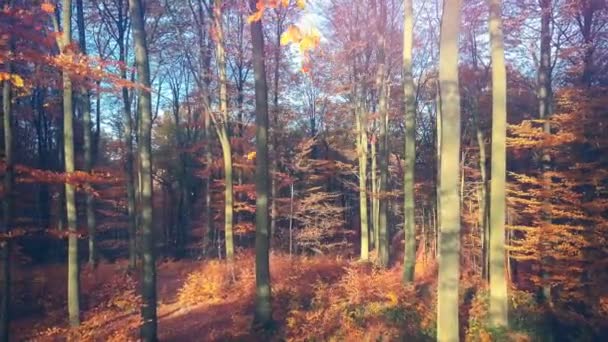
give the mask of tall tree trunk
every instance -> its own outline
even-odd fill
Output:
[[[367,193],[367,117],[362,102],[363,90],[359,91],[355,90],[354,94],[356,103],[355,111],[357,130],[357,142],[359,173],[359,198],[361,246],[360,247],[360,259],[366,261],[369,259],[369,243],[370,237],[368,216]]]
[[[388,87],[386,73],[386,62],[385,51],[386,47],[385,28],[385,22],[387,18],[386,5],[383,1],[379,1],[378,26],[378,37],[379,41],[378,54],[378,63],[377,84],[379,95],[379,115],[380,119],[379,150],[379,161],[380,181],[379,192],[380,196],[379,203],[379,224],[378,228],[379,244],[378,257],[379,255],[379,264],[384,267],[387,267],[389,263],[389,250],[390,244],[388,222],[388,178],[389,156],[388,135]]]
[[[133,122],[131,110],[131,100],[129,95],[129,91],[125,86],[122,89],[123,112],[124,128],[124,137],[126,145],[125,158],[125,165],[127,200],[128,230],[129,236],[129,268],[133,269],[136,267],[137,257],[136,214],[136,205],[134,167],[133,136]],[[119,34],[118,42],[119,48],[119,57],[120,61],[126,64],[125,31]],[[121,67],[121,79],[128,80],[126,67]]]
[[[151,88],[149,62],[145,28],[144,11],[141,0],[129,0],[129,5],[135,50],[135,59],[137,70],[137,82],[146,89],[140,91],[138,98],[138,107],[140,123],[138,147],[141,167],[139,171],[141,179],[140,199],[142,243],[143,265],[142,298],[143,298],[141,335],[142,341],[157,341],[156,282],[155,245],[153,226],[151,150],[152,107],[150,88]]]
[[[488,248],[490,235],[488,226],[489,216],[488,218],[489,193],[490,195],[486,163],[487,159],[484,133],[481,124],[479,110],[479,98],[484,85],[479,81],[479,77],[476,77],[469,95],[471,104],[471,115],[479,152],[478,164],[481,181],[477,190],[478,214],[478,218],[479,234],[481,246],[481,256],[480,260],[481,278],[486,281],[489,281],[489,257]],[[471,57],[473,61],[473,71],[476,76],[480,74],[476,37],[473,31],[469,29],[468,34],[471,41]]]
[[[374,240],[374,247],[377,253],[379,249],[379,245],[380,241],[379,236],[379,196],[377,170],[377,137],[375,132],[372,137],[371,146],[371,181],[372,195],[371,199],[372,203],[371,207],[372,211],[372,224]]]
[[[415,199],[414,182],[416,155],[416,150],[415,145],[416,141],[415,128],[416,122],[415,91],[412,72],[412,54],[414,21],[412,0],[405,0],[404,5],[404,25],[403,48],[403,86],[405,106],[405,138],[404,157],[405,161],[404,180],[404,231],[405,245],[403,278],[404,282],[412,282],[414,278],[416,251],[415,208]]]
[[[67,293],[68,301],[68,314],[70,326],[75,327],[80,326],[79,281],[78,244],[77,221],[77,217],[75,195],[75,190],[74,186],[66,181],[65,186],[65,203],[68,233],[68,277],[67,281],[68,285]],[[63,83],[63,151],[65,174],[68,175],[74,173],[75,169],[74,153],[73,124],[73,95],[72,82],[69,73],[65,69],[62,73]],[[65,0],[62,4],[62,16],[61,20],[63,25],[61,36],[58,39],[58,46],[63,54],[72,54],[71,47],[71,32],[72,4],[72,0]],[[56,30],[59,26],[56,22]]]
[[[172,93],[173,111],[173,115],[175,123],[175,128],[174,141],[175,145],[178,150],[177,155],[178,153],[177,188],[175,191],[177,195],[177,199],[175,207],[175,213],[174,228],[169,236],[173,242],[174,252],[177,258],[183,258],[185,253],[186,235],[185,237],[186,225],[185,208],[186,208],[184,195],[185,187],[185,165],[183,161],[183,140],[182,129],[180,119],[180,91],[181,79],[177,78],[175,79],[170,79],[170,88]]]
[[[276,30],[275,34],[276,36],[276,45],[274,58],[275,58],[273,81],[273,110],[274,112],[271,132],[272,150],[273,153],[271,163],[272,168],[271,175],[277,174],[279,157],[278,152],[278,132],[279,128],[278,124],[279,110],[279,85],[280,73],[281,51],[281,44],[280,42],[283,31],[282,19],[279,7],[276,10],[277,17]],[[271,213],[270,238],[272,239],[276,233],[276,225],[278,213],[277,209],[278,185],[278,179],[271,176]]]
[[[435,240],[435,256],[438,257],[440,253],[439,242],[441,236],[440,232],[441,222],[441,160],[442,134],[442,128],[441,97],[441,89],[439,80],[437,80],[436,113],[436,135],[435,139],[436,147],[436,167],[435,182],[436,190],[435,197],[436,206],[434,215],[435,221],[435,231],[436,235]]]
[[[506,133],[507,111],[506,103],[507,93],[506,71],[504,53],[501,13],[501,0],[489,0],[490,13],[489,28],[491,48],[492,76],[492,150],[490,220],[490,262],[489,277],[490,293],[489,314],[492,325],[506,328],[508,324],[508,313],[507,280],[505,276],[505,243],[506,185]]]
[[[65,186],[61,187],[57,188],[57,199],[55,203],[57,216],[56,221],[57,228],[60,232],[66,229],[66,221],[65,190]],[[57,123],[58,128],[55,132],[55,138],[57,142],[57,160],[57,171],[61,172],[65,170],[64,146],[63,125],[63,118],[58,118]],[[64,240],[58,240],[58,244],[62,249]]]
[[[471,114],[476,134],[476,140],[479,150],[479,154],[478,165],[480,173],[481,183],[478,188],[478,222],[481,245],[481,275],[483,280],[489,281],[489,252],[488,248],[489,244],[489,229],[488,225],[489,219],[489,186],[486,166],[487,158],[484,133],[481,124],[479,110],[479,99],[483,85],[478,81],[473,81],[473,89],[470,96],[471,106]],[[475,75],[479,75],[477,43],[474,33],[469,30],[469,35],[471,40],[472,50],[473,68]]]
[[[216,128],[222,150],[224,163],[225,201],[225,240],[226,256],[227,260],[232,261],[234,256],[233,227],[233,172],[230,139],[228,128],[229,115],[227,106],[228,102],[225,52],[224,47],[223,27],[222,22],[223,18],[222,13],[222,0],[215,0],[214,7],[214,22],[216,37],[216,56],[219,73],[219,93],[220,113],[221,117],[216,122]]]
[[[439,245],[440,249],[438,279],[437,334],[437,340],[443,342],[459,341],[459,317],[458,302],[460,267],[460,200],[459,196],[460,138],[461,133],[459,84],[458,75],[458,47],[460,23],[460,0],[445,0],[441,23],[439,71],[441,102],[441,130],[440,171],[440,220],[441,228]]]
[[[212,186],[211,188],[213,174],[212,169],[213,158],[210,145],[211,141],[211,119],[209,113],[204,113],[204,135],[203,140],[205,143],[205,159],[206,165],[209,170],[208,174],[204,181],[205,203],[205,212],[206,226],[207,230],[205,235],[209,240],[211,247],[214,242],[213,237],[214,225],[212,203]],[[205,249],[207,245],[204,237],[203,245]]]
[[[122,87],[121,91],[122,95],[122,106],[124,126],[125,154],[125,183],[127,195],[127,210],[128,224],[127,229],[128,231],[129,269],[135,269],[137,261],[137,229],[136,196],[135,173],[134,162],[135,164],[133,141],[134,126],[131,107],[131,98],[127,87]],[[123,64],[120,69],[120,76],[122,80],[126,81],[130,80],[127,74],[127,45],[128,39],[127,32],[128,28],[127,9],[123,0],[118,0],[117,6],[118,10],[116,22],[117,28],[117,43],[119,51],[119,61]],[[99,134],[99,123],[100,99],[98,94],[97,103],[97,134]]]
[[[91,121],[91,115],[90,92],[84,87],[82,87],[79,94],[81,111],[83,117],[84,141],[84,171],[92,175],[93,159],[93,141]],[[88,232],[88,236],[89,254],[88,261],[91,266],[95,267],[97,262],[96,231],[96,222],[94,202],[94,196],[89,192],[86,193],[86,216]],[[79,43],[81,52],[86,55],[87,54],[84,12],[82,0],[76,0],[77,17],[77,21],[79,36]],[[87,187],[90,188],[91,184],[86,182]]]
[[[206,110],[203,118],[204,128],[203,132],[204,152],[204,159],[209,172],[204,181],[205,205],[205,224],[207,231],[203,238],[203,248],[212,247],[215,241],[214,236],[215,230],[213,217],[212,198],[212,194],[213,172],[212,168],[213,160],[211,143],[212,141],[211,114],[209,110]],[[205,89],[203,103],[211,104],[211,94],[209,91],[212,80],[211,65],[212,53],[211,48],[212,44],[209,39],[205,40],[206,33],[205,30],[205,14],[203,0],[198,0],[197,13],[199,20],[198,35],[199,33],[199,51],[201,62],[200,78],[198,86]],[[205,255],[208,250],[204,250]]]
[[[256,129],[256,234],[255,246],[256,260],[256,289],[255,300],[254,323],[264,328],[269,328],[272,323],[271,290],[269,262],[269,211],[268,204],[269,186],[268,129],[269,125],[268,114],[268,94],[266,78],[263,29],[261,20],[251,23],[251,31],[253,54],[253,64],[255,79]],[[249,0],[251,11],[256,11],[257,0]]]
[[[551,44],[552,1],[553,0],[540,0],[541,18],[541,26],[540,63],[538,73],[538,85],[539,118],[545,120],[543,129],[545,133],[551,134],[551,129],[549,121],[552,115],[552,97]],[[551,289],[549,283],[549,274],[547,269],[550,265],[551,259],[549,255],[551,247],[548,240],[544,237],[552,221],[551,206],[551,179],[548,173],[551,167],[551,158],[547,151],[542,151],[541,164],[541,171],[543,175],[544,198],[542,205],[542,215],[543,223],[540,240],[541,266],[542,287],[541,300],[550,302],[551,294]]]
[[[476,131],[476,139],[479,150],[479,158],[478,165],[480,172],[481,183],[478,189],[478,199],[479,205],[478,222],[480,234],[481,246],[481,269],[482,279],[489,281],[489,252],[488,248],[489,244],[489,236],[488,217],[489,219],[488,204],[489,200],[488,181],[486,166],[487,157],[486,154],[485,137],[479,120],[478,105],[476,99],[471,99],[474,103],[472,110],[471,110]],[[476,92],[473,96],[474,98],[479,94]]]
[[[101,122],[101,96],[100,92],[97,92],[96,101],[96,125],[94,141],[94,155],[93,159],[98,161],[99,155],[100,146]],[[101,81],[97,81],[97,88],[100,88]]]
[[[7,235],[10,231],[12,223],[13,209],[13,158],[12,121],[12,95],[10,80],[3,81],[3,113],[4,135],[4,151],[6,168],[4,178],[3,220],[0,240],[0,244],[2,263],[2,288],[0,301],[0,341],[9,342],[9,337],[10,317],[9,313],[10,307],[10,289],[11,281],[10,258],[11,242]],[[10,75],[12,71],[10,60],[6,65],[7,73]]]
[[[245,111],[244,106],[244,88],[246,80],[245,81],[244,68],[245,60],[244,56],[245,42],[245,16],[242,12],[238,17],[237,23],[238,31],[238,50],[237,54],[238,58],[238,67],[236,73],[236,83],[237,121],[236,125],[237,129],[237,135],[239,139],[238,151],[236,152],[240,155],[244,155],[244,142],[243,138],[244,134],[244,126],[243,116]],[[240,167],[237,171],[237,184],[242,187],[243,184],[245,171]],[[240,203],[246,201],[246,194],[241,193],[237,195],[237,199]],[[237,213],[235,216],[235,221],[240,222],[243,220],[242,213]]]

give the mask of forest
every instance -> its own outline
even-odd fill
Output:
[[[608,4],[603,0],[0,0],[0,84],[1,90],[0,169],[0,341],[603,341],[608,341]]]

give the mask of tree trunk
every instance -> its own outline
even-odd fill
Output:
[[[292,256],[293,252],[293,224],[294,206],[293,208],[294,200],[294,186],[293,181],[290,186],[290,206],[289,227],[289,253],[290,257]]]
[[[213,162],[210,144],[211,140],[211,119],[209,113],[205,113],[204,122],[205,127],[204,129],[205,155],[206,164],[209,172],[204,182],[205,200],[205,212],[206,226],[207,230],[205,235],[208,239],[210,243],[210,247],[214,245],[213,233],[214,229],[213,212],[211,204],[212,200],[212,188],[211,188],[213,172],[212,171],[212,164]],[[203,248],[208,248],[204,237],[203,238]]]
[[[131,110],[131,102],[128,89],[125,87],[122,88],[123,112],[124,128],[124,138],[126,143],[125,160],[126,187],[127,195],[128,232],[129,234],[129,268],[133,269],[136,267],[137,257],[136,214],[136,207],[134,167],[133,140],[133,126]],[[119,58],[121,62],[126,63],[125,39],[123,31],[119,38]],[[121,78],[127,81],[127,71],[125,66],[121,70]]]
[[[3,221],[0,240],[0,246],[2,262],[2,288],[0,301],[0,340],[8,342],[9,338],[10,316],[9,312],[10,308],[10,291],[11,279],[10,260],[11,242],[7,235],[10,231],[12,223],[13,209],[13,179],[14,177],[12,127],[12,95],[10,80],[3,81],[3,113],[4,135],[4,148],[6,169],[4,179]],[[6,66],[7,72],[10,76],[12,69],[9,61]]]
[[[378,61],[377,84],[379,95],[379,112],[380,122],[379,145],[379,162],[380,180],[379,193],[380,197],[379,202],[379,222],[378,231],[379,243],[378,258],[379,264],[383,267],[388,267],[389,263],[389,250],[390,244],[388,224],[388,170],[389,164],[388,127],[388,87],[386,74],[385,55],[386,44],[385,31],[385,22],[387,18],[386,5],[383,1],[379,1],[378,26],[378,37],[379,41],[378,54]]]
[[[544,132],[550,134],[551,130],[549,119],[552,117],[552,98],[551,51],[551,37],[552,7],[552,0],[540,0],[541,14],[541,37],[540,64],[538,72],[538,88],[539,116],[541,120],[546,120],[544,123]],[[544,198],[542,205],[542,213],[543,225],[541,228],[540,241],[541,267],[542,287],[541,300],[550,302],[551,296],[551,288],[549,284],[549,273],[547,270],[551,261],[549,254],[551,247],[549,241],[543,238],[552,222],[551,207],[551,178],[547,174],[551,167],[551,158],[547,151],[543,150],[541,160],[541,171],[543,175]]]
[[[94,141],[94,155],[93,159],[98,161],[99,155],[100,146],[101,120],[101,96],[100,92],[97,92],[96,101],[96,125]],[[97,81],[97,88],[100,88],[101,81]]]
[[[273,81],[273,109],[274,111],[272,129],[271,131],[272,135],[272,151],[273,153],[271,163],[272,170],[271,175],[277,174],[279,157],[278,150],[278,132],[279,128],[278,124],[279,108],[279,85],[280,73],[281,45],[280,41],[283,31],[282,18],[280,17],[279,8],[276,11],[277,15],[276,36],[275,61]],[[270,238],[272,239],[276,233],[276,225],[278,213],[277,209],[278,185],[278,179],[271,176],[271,211]]]
[[[489,219],[489,185],[486,167],[487,157],[484,133],[480,122],[479,105],[479,98],[483,85],[478,81],[473,81],[473,89],[470,96],[471,106],[471,114],[476,134],[476,139],[479,150],[479,156],[478,165],[480,173],[481,183],[478,189],[478,220],[481,248],[481,275],[483,280],[489,281],[489,229],[488,225]],[[469,31],[473,46],[472,50],[473,66],[475,75],[479,75],[477,44],[473,32]]]
[[[460,21],[460,0],[445,0],[441,24],[439,73],[441,100],[441,116],[440,183],[441,206],[440,211],[440,220],[441,228],[439,245],[440,249],[438,279],[437,330],[437,340],[443,342],[459,341],[459,312],[458,302],[460,267],[460,200],[459,196],[460,138],[460,102],[458,72],[458,48]]]
[[[436,104],[437,108],[436,113],[436,140],[435,138],[436,146],[436,173],[435,178],[436,194],[436,205],[434,217],[435,219],[435,231],[436,235],[435,242],[435,255],[438,259],[440,252],[439,243],[441,235],[440,233],[441,221],[440,212],[441,214],[441,159],[442,137],[442,126],[441,103],[441,92],[440,83],[438,79],[437,84],[437,89]]]
[[[93,159],[93,141],[91,121],[91,114],[90,93],[85,87],[81,87],[79,96],[80,100],[80,109],[83,117],[84,141],[84,171],[92,175]],[[96,222],[94,202],[94,196],[89,192],[86,193],[86,217],[88,232],[88,238],[89,252],[88,261],[91,266],[95,267],[97,262],[97,251],[95,234],[96,232]],[[85,24],[83,4],[82,0],[76,0],[77,16],[77,21],[79,36],[79,43],[81,52],[86,55],[87,54],[86,43]],[[91,184],[87,182],[85,185],[90,188]]]
[[[231,156],[231,147],[227,129],[223,128],[220,140],[220,144],[222,149],[224,165],[225,196],[225,239],[226,257],[228,261],[232,261],[234,257],[233,225],[233,172]]]
[[[379,198],[377,170],[377,149],[376,136],[374,132],[372,139],[371,146],[371,179],[372,195],[371,199],[372,203],[372,222],[374,246],[377,254],[379,248]]]
[[[356,105],[355,112],[357,128],[357,141],[359,172],[359,198],[361,246],[360,247],[360,259],[366,262],[369,258],[369,237],[370,239],[369,229],[367,199],[367,124],[366,126],[367,118],[365,114],[365,109],[362,105],[362,94],[355,90]]]
[[[490,13],[489,28],[491,48],[492,76],[492,150],[490,220],[490,261],[489,278],[490,292],[489,315],[490,321],[493,326],[506,328],[508,324],[508,310],[507,281],[505,275],[505,225],[506,203],[506,135],[507,109],[506,104],[507,92],[506,71],[504,53],[500,0],[489,0]]]
[[[216,121],[216,128],[223,154],[224,166],[225,198],[225,239],[226,257],[228,261],[232,261],[234,256],[233,227],[233,174],[230,138],[227,126],[229,121],[228,108],[227,80],[226,75],[226,66],[222,19],[222,0],[215,0],[214,7],[214,22],[216,37],[216,55],[219,72],[219,92],[220,112],[221,118]]]
[[[187,238],[189,229],[188,225],[187,194],[187,180],[185,155],[183,150],[185,145],[180,119],[180,79],[175,79],[175,82],[170,81],[170,86],[173,98],[173,115],[175,123],[175,132],[174,141],[178,150],[177,155],[178,159],[177,182],[177,198],[175,226],[173,230],[174,252],[177,259],[185,257]]]
[[[481,183],[478,189],[478,200],[479,206],[478,221],[481,244],[481,273],[482,277],[485,281],[489,281],[489,255],[488,251],[489,241],[489,234],[488,219],[489,214],[488,209],[489,199],[488,180],[486,166],[487,159],[486,152],[485,139],[479,118],[478,108],[478,104],[476,99],[479,94],[476,88],[476,92],[472,95],[473,107],[471,110],[472,115],[476,132],[476,139],[479,150],[479,158],[478,165],[480,173]]]
[[[129,269],[135,269],[137,261],[137,233],[136,192],[134,166],[135,161],[133,147],[133,133],[134,126],[131,107],[131,98],[127,87],[122,87],[123,116],[125,148],[125,182],[127,197],[128,234],[129,264]],[[120,75],[122,80],[127,81],[129,80],[127,73],[127,50],[126,46],[127,40],[127,25],[126,10],[126,6],[123,6],[123,0],[120,0],[117,5],[119,9],[117,17],[117,43],[119,51],[119,61],[124,64],[120,69]],[[97,102],[97,130],[99,130],[100,99],[98,95]]]
[[[141,216],[140,221],[142,236],[143,269],[142,294],[143,299],[141,335],[142,341],[157,341],[156,282],[155,245],[153,225],[151,150],[152,107],[151,103],[149,62],[144,19],[144,10],[141,0],[129,0],[129,5],[135,49],[135,60],[137,69],[138,83],[146,89],[141,90],[138,99],[138,107],[140,123],[139,132],[140,136],[138,145],[140,162],[141,167],[139,171],[141,179],[140,194],[141,192],[140,204]]]
[[[268,204],[269,186],[268,129],[269,125],[268,114],[268,98],[265,66],[263,29],[261,20],[251,23],[251,31],[253,54],[253,64],[255,80],[256,128],[256,232],[255,248],[256,258],[256,286],[254,320],[254,324],[268,329],[272,323],[271,291],[269,261],[269,211]],[[257,0],[249,0],[251,11],[256,11]]]
[[[79,284],[78,239],[75,193],[74,186],[66,181],[65,186],[65,203],[68,233],[68,277],[67,281],[68,285],[67,293],[68,301],[68,313],[70,326],[75,327],[80,326]],[[68,175],[73,174],[75,170],[74,154],[73,125],[73,95],[72,82],[69,74],[65,69],[62,73],[63,83],[63,151],[65,174]],[[65,0],[62,5],[62,22],[63,26],[61,35],[58,39],[58,44],[62,53],[67,54],[71,54],[70,48],[71,42],[71,32],[72,0]]]
[[[415,178],[416,147],[415,146],[416,141],[415,128],[416,122],[415,91],[412,72],[412,54],[414,21],[412,0],[405,0],[404,5],[404,26],[403,49],[403,83],[405,114],[405,138],[404,157],[405,161],[404,180],[404,237],[405,241],[404,262],[403,278],[404,282],[412,282],[414,278],[416,251],[415,208],[415,192],[414,188]]]
[[[203,239],[203,248],[212,247],[215,243],[215,234],[216,227],[214,226],[212,202],[212,194],[213,172],[212,168],[213,160],[211,143],[212,143],[211,113],[208,109],[204,114],[204,129],[203,133],[204,151],[205,162],[209,172],[204,181],[205,203],[205,219],[207,231]],[[203,2],[198,0],[198,14],[201,25],[199,28],[199,51],[202,62],[200,72],[202,80],[201,84],[199,84],[199,88],[209,89],[212,81],[211,62],[212,52],[211,43],[203,41],[204,31],[203,25],[204,19]],[[206,92],[203,102],[211,103],[211,92]]]

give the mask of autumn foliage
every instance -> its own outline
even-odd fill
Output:
[[[158,292],[158,337],[170,341],[434,341],[436,336],[438,254],[441,246],[441,206],[457,203],[440,203],[441,96],[438,64],[442,5],[440,1],[414,1],[413,67],[415,120],[413,163],[404,157],[405,109],[411,104],[404,94],[402,2],[362,0],[143,1],[151,86],[139,85],[129,0],[74,1],[74,7],[82,6],[68,46],[58,46],[64,0],[12,0],[0,4],[0,80],[3,126],[0,142],[12,135],[13,157],[0,159],[1,250],[10,269],[10,340],[135,341],[139,339],[142,278],[142,202],[142,170],[151,170],[151,207],[148,254],[157,257],[155,286]],[[502,1],[507,93],[506,275],[510,326],[505,330],[489,325],[488,245],[492,130],[492,82],[488,40],[488,8],[486,0],[463,1],[458,69],[461,127],[457,175],[461,230],[454,237],[460,241],[459,260],[458,298],[461,341],[540,341],[550,335],[567,340],[605,340],[608,333],[608,87],[607,8],[601,1]],[[270,255],[270,281],[273,323],[263,332],[252,326],[256,296],[256,237]],[[89,265],[72,263],[72,270],[80,270],[80,327],[67,328],[66,258],[69,238],[76,236],[78,249],[71,261],[81,261],[94,254]],[[539,73],[541,4],[551,4],[550,92],[541,97]],[[414,239],[405,238],[404,176],[414,169]],[[266,102],[268,165],[258,162],[263,155],[257,148],[256,100]],[[144,146],[140,100],[149,93],[151,101],[151,153],[144,158],[137,153]],[[255,75],[251,27],[262,29],[265,75]],[[268,236],[256,236],[256,202],[264,199],[269,207]],[[64,132],[65,81],[71,79],[74,103],[72,132]],[[75,187],[75,230],[67,230],[66,183]],[[402,261],[408,245],[415,251],[414,281],[404,282]],[[256,193],[256,166],[269,166],[268,193]],[[65,139],[73,139],[75,172],[65,172]],[[266,95],[258,99],[255,81],[266,80]],[[386,265],[378,265],[383,247],[391,255]],[[230,178],[234,182],[232,206],[226,201]],[[551,106],[545,118],[539,108],[542,99]],[[227,245],[234,246],[234,260],[227,256]],[[232,179],[228,176],[227,160],[233,165]]]

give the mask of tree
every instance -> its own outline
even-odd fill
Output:
[[[490,262],[489,275],[490,295],[489,312],[492,325],[504,328],[508,326],[508,310],[507,281],[505,275],[505,225],[506,203],[506,154],[507,90],[506,69],[505,65],[501,14],[501,0],[489,0],[489,6],[490,12],[489,29],[491,48],[492,72],[492,150],[490,220],[490,241],[489,258]]]
[[[272,323],[271,291],[269,261],[269,208],[268,204],[269,196],[269,185],[268,132],[269,125],[268,114],[268,90],[266,78],[263,29],[261,18],[251,23],[251,34],[253,54],[253,65],[255,81],[256,135],[256,172],[255,176],[256,190],[256,237],[255,241],[256,267],[256,290],[255,301],[254,324],[268,329]],[[257,0],[249,0],[250,7],[253,12],[257,11]]]
[[[122,131],[119,133],[123,136],[125,147],[124,157],[125,161],[124,166],[126,194],[127,227],[129,238],[128,242],[129,250],[129,268],[134,269],[137,261],[136,238],[136,208],[134,163],[135,163],[133,142],[134,126],[134,122],[131,109],[133,96],[130,96],[128,87],[125,85],[121,87],[122,111]],[[128,0],[113,0],[110,2],[102,2],[96,3],[101,21],[106,28],[110,36],[109,40],[113,40],[116,44],[118,51],[119,72],[121,80],[125,83],[129,81],[128,70],[129,59],[128,40],[128,36],[130,24],[128,16],[128,8],[127,4]],[[97,120],[99,125],[100,97],[98,94],[97,103]],[[96,138],[98,144],[99,138]]]
[[[126,144],[125,157],[125,165],[127,200],[128,230],[129,232],[129,267],[135,268],[137,260],[136,235],[136,205],[135,186],[134,165],[135,161],[133,143],[133,122],[131,106],[131,97],[127,87],[122,87],[121,91],[123,104],[124,138]],[[127,7],[122,0],[118,0],[117,7],[117,13],[115,22],[117,35],[116,38],[119,50],[119,61],[123,63],[120,70],[121,78],[126,81],[128,79],[127,74],[128,57],[127,44],[128,28],[129,24],[127,12]]]
[[[385,1],[380,1],[378,5],[377,21],[378,29],[378,63],[377,78],[376,82],[378,91],[378,106],[380,126],[379,139],[379,172],[380,170],[379,201],[378,234],[379,246],[378,253],[380,266],[387,267],[390,260],[390,232],[388,226],[388,180],[389,156],[390,154],[388,140],[388,102],[389,90],[387,73],[385,52],[386,48],[386,20],[387,16],[386,5]]]
[[[447,0],[444,4],[441,25],[439,68],[441,118],[440,184],[440,225],[438,286],[437,323],[437,341],[459,341],[458,295],[460,271],[460,202],[459,189],[460,147],[460,102],[458,72],[458,47],[460,23],[460,0]]]
[[[404,183],[404,231],[405,245],[403,279],[406,283],[414,281],[414,273],[416,253],[415,205],[414,178],[415,172],[416,150],[415,145],[416,141],[415,128],[416,122],[415,91],[412,72],[412,54],[414,21],[412,0],[405,0],[404,5],[404,23],[403,46],[403,83],[405,114],[405,143],[404,156],[405,160]]]
[[[80,110],[82,115],[84,135],[84,171],[90,174],[92,173],[93,159],[93,141],[91,119],[91,113],[90,94],[86,87],[81,87],[79,96],[80,98]],[[89,192],[86,193],[86,215],[89,243],[89,257],[88,261],[90,265],[95,266],[97,262],[97,250],[95,234],[96,226],[94,199],[93,195]],[[79,37],[80,52],[85,55],[87,54],[85,24],[83,4],[82,0],[76,0],[77,18],[77,22]],[[90,189],[90,183],[86,183],[85,186]]]
[[[79,281],[78,242],[77,223],[75,193],[74,185],[66,181],[65,186],[65,202],[67,217],[67,226],[69,234],[68,241],[68,277],[67,281],[68,287],[68,313],[70,326],[75,327],[80,325],[80,309],[79,298],[80,294]],[[71,76],[69,71],[64,69],[62,72],[63,88],[63,127],[64,161],[65,173],[69,175],[75,172],[74,148],[73,107],[73,93]],[[61,53],[70,56],[73,54],[71,43],[71,34],[72,4],[72,0],[64,0],[62,4],[62,16],[61,14],[62,28],[61,35],[57,38],[57,42],[60,49]],[[59,32],[59,24],[54,16],[54,21],[55,31]]]
[[[137,73],[137,80],[141,88],[138,99],[139,120],[140,119],[138,152],[140,161],[140,175],[141,181],[140,196],[140,223],[142,235],[143,274],[142,289],[142,299],[143,297],[141,335],[142,341],[157,341],[156,282],[155,247],[152,217],[152,195],[151,148],[152,110],[150,72],[148,50],[145,27],[144,8],[141,0],[129,0],[129,6],[135,52],[135,58]]]
[[[279,88],[281,61],[282,59],[281,39],[284,29],[284,23],[287,17],[287,8],[278,7],[274,9],[275,15],[275,39],[274,54],[273,90],[273,113],[270,133],[271,137],[271,175],[276,175],[279,170],[279,149],[278,142],[279,130],[278,119],[280,111],[279,104],[279,98],[280,92]],[[278,177],[271,177],[271,217],[270,228],[271,240],[275,236],[277,223],[278,209],[277,201],[279,193],[278,185]]]
[[[3,214],[2,230],[0,232],[0,243],[2,263],[2,289],[0,301],[0,340],[8,342],[9,338],[10,319],[9,312],[10,307],[11,283],[10,255],[11,247],[11,243],[8,235],[12,226],[13,212],[13,190],[14,174],[13,155],[12,104],[12,88],[10,79],[3,82],[3,92],[2,94],[3,102],[4,147],[5,167],[4,183]],[[10,61],[6,63],[6,73],[10,76],[12,72]],[[9,49],[12,50],[12,38],[9,38]]]
[[[483,279],[488,282],[488,244],[489,234],[488,230],[489,212],[489,187],[487,167],[486,136],[484,129],[485,95],[484,89],[487,85],[490,65],[485,66],[485,55],[480,35],[480,31],[487,35],[487,27],[482,28],[481,24],[487,20],[480,13],[485,10],[485,1],[473,1],[465,4],[463,8],[463,22],[466,28],[464,43],[466,50],[465,56],[469,56],[470,70],[468,65],[462,70],[465,76],[470,76],[463,82],[463,90],[467,92],[465,98],[466,103],[464,113],[470,112],[471,124],[474,131],[470,134],[473,143],[473,134],[479,150],[478,161],[479,176],[480,180],[477,189],[477,208],[478,212],[477,223],[481,248],[480,256],[481,274]]]
[[[219,106],[220,116],[215,118],[215,124],[223,155],[224,165],[225,201],[225,237],[226,257],[229,261],[233,260],[234,253],[233,230],[233,179],[232,156],[232,151],[228,129],[228,123],[229,119],[228,110],[228,99],[226,69],[226,63],[224,45],[224,37],[222,23],[223,19],[222,14],[222,0],[215,0],[213,9],[214,11],[213,19],[215,32],[216,52],[216,59],[219,76]]]
[[[551,38],[552,6],[552,0],[540,0],[541,19],[540,46],[540,63],[538,67],[537,84],[537,93],[539,109],[539,119],[544,120],[543,129],[544,133],[549,134],[551,133],[550,119],[553,111],[552,100],[553,100],[552,81],[551,48]],[[550,193],[551,191],[551,180],[548,174],[551,167],[551,156],[547,153],[541,150],[541,171],[544,175],[544,195],[542,216],[544,221],[542,228],[546,229],[550,226],[552,221]],[[544,267],[550,267],[550,255],[549,257],[550,247],[547,241],[541,237],[541,248],[543,257],[541,259],[541,275],[545,281],[542,286],[541,300],[550,301],[551,293],[550,285],[547,283],[549,276]]]
[[[363,98],[365,91],[361,81],[355,80],[353,95],[355,103],[355,116],[357,131],[357,148],[359,172],[359,197],[361,234],[360,259],[367,262],[369,255],[369,244],[370,236],[368,215],[367,194],[367,147],[368,143],[367,132],[367,120],[366,109],[363,102]],[[358,78],[358,70],[354,69],[354,77]]]

